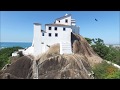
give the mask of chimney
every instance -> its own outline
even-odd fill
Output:
[[[34,37],[33,41],[35,42],[33,42],[34,48],[34,55],[36,56],[40,54],[41,52],[41,41],[42,37],[41,39],[42,34],[41,29],[41,24],[37,23],[34,23]]]
[[[34,30],[41,30],[41,24],[37,23],[34,23]]]

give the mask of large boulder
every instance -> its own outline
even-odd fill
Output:
[[[90,66],[87,60],[85,60],[82,58],[80,58],[80,56],[76,54],[74,55],[60,55],[53,57],[49,58],[43,62],[42,63],[38,63],[38,78],[41,79],[93,79],[92,71]]]
[[[28,76],[30,72],[30,69],[32,65],[32,60],[26,56],[23,56],[21,57],[10,65],[6,70],[0,71],[2,72],[0,76],[0,78],[5,79],[25,79],[30,78]]]

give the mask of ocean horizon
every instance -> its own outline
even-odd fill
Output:
[[[27,48],[31,46],[32,44],[32,42],[0,42],[0,49],[4,48],[13,47],[17,47],[18,46],[23,48]],[[105,44],[107,45],[120,46],[120,44]]]
[[[27,48],[31,46],[32,44],[32,42],[0,42],[0,49],[4,48],[13,47],[17,47],[18,46],[23,48]]]

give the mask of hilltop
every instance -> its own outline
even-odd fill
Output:
[[[92,71],[92,67],[97,64],[101,63],[103,61],[93,50],[90,46],[88,42],[87,42],[85,38],[84,38],[80,35],[73,33],[71,35],[72,46],[72,50],[73,54],[60,54],[60,45],[57,43],[52,46],[44,53],[36,57],[30,56],[23,56],[12,62],[10,66],[4,70],[3,69],[0,73],[0,78],[5,79],[75,79],[73,78],[80,79],[94,79],[93,73]]]

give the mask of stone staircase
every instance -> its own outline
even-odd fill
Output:
[[[71,43],[72,42],[61,42],[60,45],[60,54],[72,54]]]

